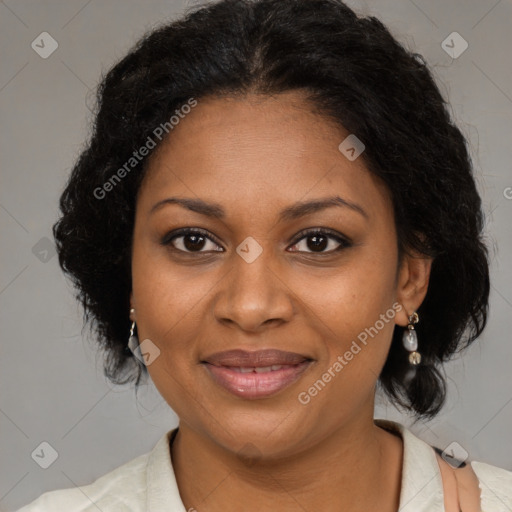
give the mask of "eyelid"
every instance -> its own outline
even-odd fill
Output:
[[[318,227],[316,228],[308,228],[300,231],[296,236],[294,240],[291,245],[294,245],[304,238],[309,235],[320,234],[328,236],[334,239],[338,242],[344,246],[349,246],[353,244],[352,240],[348,237],[328,228]],[[329,251],[322,254],[329,254],[335,251]]]
[[[192,233],[201,235],[213,242],[219,246],[221,245],[217,238],[208,231],[202,228],[194,227],[186,227],[171,231],[163,236],[160,242],[163,245],[172,245],[171,242],[176,238],[181,236],[185,236]],[[183,252],[187,254],[192,254],[192,251],[188,252],[178,250],[179,252]],[[205,251],[198,251],[195,253],[199,254]]]

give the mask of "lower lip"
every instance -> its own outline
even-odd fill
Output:
[[[296,365],[286,366],[278,370],[261,373],[243,373],[236,371],[224,366],[216,366],[205,362],[204,365],[215,382],[234,395],[247,399],[255,399],[268,397],[277,393],[288,387],[298,379],[310,365],[312,361],[306,361]]]

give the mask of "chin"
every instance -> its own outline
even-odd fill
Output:
[[[281,406],[273,408],[254,407],[250,410],[237,409],[233,407],[228,409],[218,408],[220,418],[227,418],[217,422],[208,421],[207,425],[210,430],[208,436],[229,451],[248,457],[278,458],[294,453],[303,446],[308,437],[308,433],[315,430],[314,425],[309,424],[305,415],[301,417],[291,412],[296,405],[285,407]],[[311,420],[311,410],[308,416]]]

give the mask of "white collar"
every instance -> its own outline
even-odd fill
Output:
[[[399,432],[403,441],[403,456],[401,488],[399,507],[399,512],[444,512],[444,504],[442,478],[434,449],[428,444],[414,435],[410,430],[398,423],[389,420],[375,419],[374,423],[381,427]]]
[[[163,435],[150,453],[148,458],[146,476],[147,499],[146,510],[149,512],[186,512],[186,511],[181,499],[172,464],[170,446],[170,441],[176,433],[178,429],[178,427]]]

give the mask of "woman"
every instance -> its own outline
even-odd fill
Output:
[[[453,470],[432,448],[398,423],[373,419],[375,390],[379,384],[392,401],[422,420],[434,417],[441,409],[446,393],[440,365],[479,336],[486,325],[489,289],[488,257],[482,238],[482,213],[464,137],[450,119],[443,99],[422,59],[404,49],[376,18],[360,18],[337,0],[222,0],[149,34],[107,74],[101,86],[94,135],[74,168],[60,203],[62,215],[54,228],[62,269],[74,280],[78,295],[106,353],[105,373],[117,384],[149,376],[180,420],[179,427],[165,434],[154,449],[84,487],[46,493],[21,511],[89,510],[118,511],[347,510],[411,511],[474,510],[512,510],[512,473],[481,462],[452,461]]]

